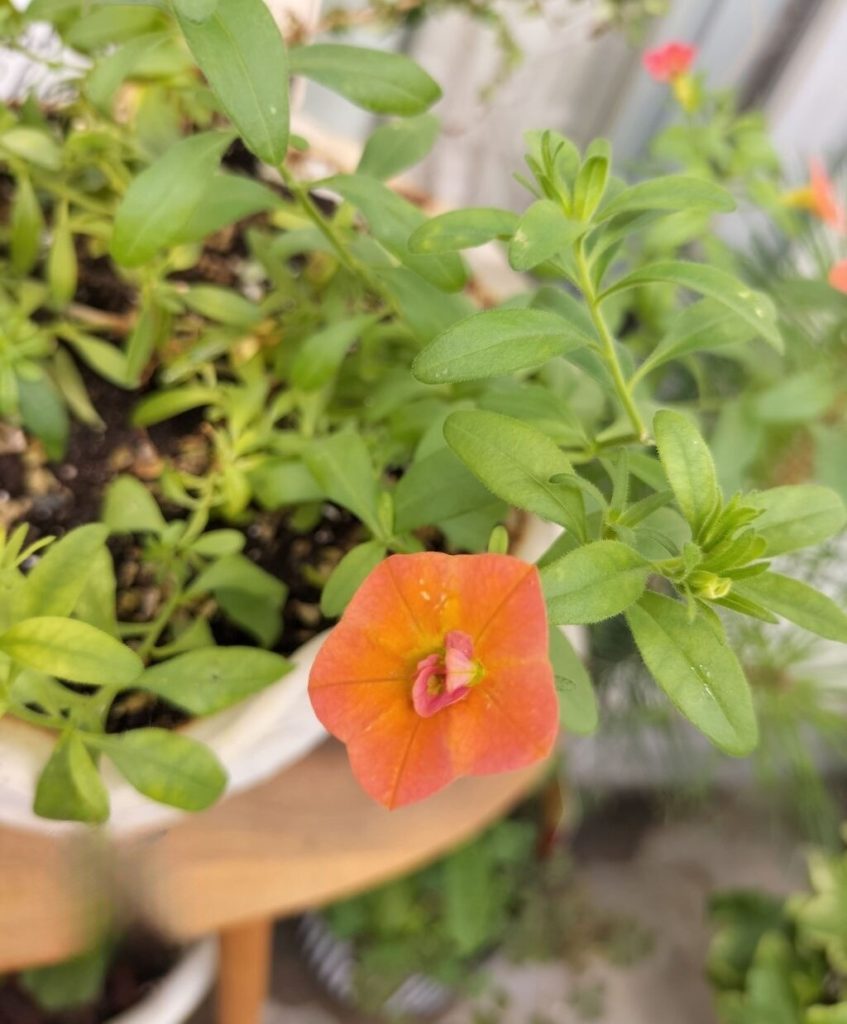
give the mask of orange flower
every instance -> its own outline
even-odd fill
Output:
[[[532,764],[551,753],[558,726],[558,704],[549,657],[546,610],[537,569],[510,556],[490,554],[453,556],[437,553],[392,556],[378,565],[361,586],[318,654],[310,674],[310,697],[318,718],[330,732],[347,745],[352,771],[368,794],[390,809],[424,799],[459,777],[512,770]]]
[[[847,258],[836,263],[832,268],[828,276],[829,283],[836,289],[847,294]]]
[[[834,186],[821,161],[815,159],[810,161],[809,170],[809,183],[805,186],[785,193],[783,199],[784,205],[809,211],[840,233],[847,231],[847,217],[843,206],[837,199]]]
[[[687,44],[676,42],[670,42],[662,46],[646,51],[642,57],[643,66],[650,75],[658,82],[669,82],[681,75],[687,74],[696,56],[696,48]]]

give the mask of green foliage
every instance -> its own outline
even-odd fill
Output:
[[[758,1024],[771,1021],[788,1024],[838,1024],[847,1014],[847,859],[843,854],[827,857],[813,852],[808,861],[813,893],[797,893],[784,901],[752,891],[719,893],[712,900],[709,912],[717,928],[710,947],[708,961],[709,978],[716,991],[717,1010],[722,1024]]]

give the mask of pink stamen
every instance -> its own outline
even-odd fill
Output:
[[[444,653],[430,654],[418,662],[412,693],[413,705],[417,713],[423,717],[430,717],[442,709],[467,697],[478,671],[477,663],[473,659],[473,641],[468,635],[460,631],[450,631],[445,638]]]

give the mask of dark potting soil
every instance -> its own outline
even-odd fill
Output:
[[[148,938],[139,938],[126,941],[118,948],[107,974],[103,990],[96,1002],[84,1006],[58,1011],[49,1011],[42,1009],[17,976],[13,975],[0,982],[0,1024],[101,1024],[136,1005],[159,979],[173,966],[177,955],[174,950]]]
[[[99,431],[73,422],[65,457],[58,464],[46,461],[37,442],[24,443],[20,432],[0,432],[0,503],[9,511],[1,517],[8,527],[26,521],[31,541],[43,536],[61,537],[71,529],[99,519],[106,487],[120,473],[129,473],[154,484],[166,459],[192,458],[200,461],[208,455],[200,414],[188,413],[146,430],[132,425],[129,418],[136,397],[80,367],[92,401],[106,427]],[[318,520],[306,533],[294,527],[287,512],[256,513],[244,530],[244,555],[287,585],[289,596],[282,613],[282,631],[274,650],[287,656],[332,623],[320,613],[320,585],[345,553],[363,538],[360,524],[346,511],[328,504],[322,507]],[[141,563],[142,545],[132,536],[109,539],[118,583],[118,614],[121,621],[151,621],[164,598],[149,570]],[[152,725],[170,728],[186,720],[184,712],[145,693],[128,691],[115,700],[107,727],[111,732]],[[255,645],[255,640],[215,612],[209,621],[217,642],[223,645]],[[165,516],[183,516],[184,511],[163,505]]]

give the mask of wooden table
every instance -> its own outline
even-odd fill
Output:
[[[329,741],[300,763],[261,786],[229,800],[166,831],[110,846],[98,835],[48,837],[0,828],[0,972],[64,958],[84,947],[92,900],[117,890],[143,909],[148,919],[180,941],[215,932],[221,935],[221,962],[218,987],[218,1024],[257,1024],[267,990],[273,920],[330,902],[413,869],[474,834],[517,802],[540,776],[538,767],[506,775],[462,780],[424,803],[389,813],[365,796],[351,776],[342,747]]]

